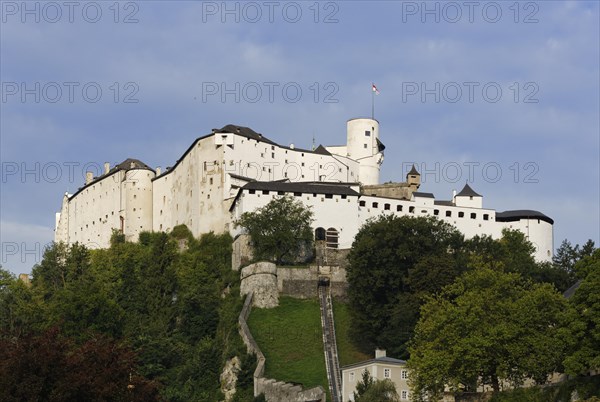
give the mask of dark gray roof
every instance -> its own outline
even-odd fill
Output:
[[[447,200],[435,200],[434,203],[434,205],[448,206],[452,206],[456,205],[451,201]]]
[[[351,368],[364,366],[375,363],[391,364],[396,365],[405,365],[407,361],[388,357],[380,357],[351,364],[341,367],[341,369],[347,369]]]
[[[252,139],[274,145],[278,145],[275,142],[265,137],[260,133],[255,132],[255,131],[248,127],[239,126],[231,124],[228,124],[222,128],[214,131],[217,133],[234,133],[250,139]]]
[[[572,297],[580,286],[582,282],[583,281],[579,280],[578,281],[563,293],[563,296],[568,299]]]
[[[295,192],[315,194],[349,195],[354,196],[359,196],[360,194],[346,185],[341,185],[336,183],[318,182],[284,182],[280,181],[264,182],[255,181],[246,184],[241,188],[246,189],[292,192]]]
[[[407,177],[409,175],[419,175],[420,177],[420,174],[416,169],[415,165],[413,163],[411,170],[407,173]]]
[[[482,197],[481,195],[477,193],[467,184],[465,184],[464,188],[457,194],[455,196]]]
[[[538,211],[532,210],[509,210],[511,211],[497,212],[496,215],[496,221],[505,222],[510,222],[517,221],[523,219],[539,219],[552,224],[555,222],[549,217]]]
[[[119,171],[127,171],[137,169],[150,170],[148,171],[156,172],[150,166],[139,160],[134,158],[127,158],[127,159],[111,168],[108,172],[104,174],[94,178],[91,182],[86,184],[78,189],[69,199],[73,198],[82,191],[89,186],[94,184],[110,176]]]
[[[414,197],[429,198],[435,198],[433,194],[432,193],[420,192],[414,192],[412,193]]]
[[[386,148],[384,144],[377,138],[376,140],[378,147],[378,152],[383,152],[385,149]]]
[[[331,154],[323,145],[319,145],[313,152],[319,154],[327,155],[331,155]]]

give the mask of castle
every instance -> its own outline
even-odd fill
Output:
[[[317,239],[324,240],[329,248],[350,248],[354,238],[360,228],[368,219],[384,214],[419,216],[435,216],[455,226],[468,238],[478,235],[488,235],[499,239],[504,228],[521,230],[536,247],[535,256],[538,261],[551,261],[553,254],[553,220],[540,212],[528,210],[498,212],[483,207],[483,198],[467,185],[449,200],[436,200],[431,193],[419,192],[420,175],[414,167],[406,176],[406,182],[379,184],[379,175],[385,147],[380,140],[379,121],[367,118],[358,118],[347,121],[347,143],[340,146],[319,146],[312,150],[280,145],[247,127],[229,125],[196,139],[172,167],[154,169],[136,159],[129,159],[112,167],[106,162],[103,174],[97,177],[87,172],[85,185],[73,194],[64,194],[60,212],[56,214],[55,241],[69,243],[79,242],[90,248],[107,248],[114,229],[124,234],[127,240],[136,241],[140,233],[146,231],[168,231],[183,223],[197,236],[212,231],[219,233],[228,232],[235,237],[243,230],[232,223],[244,213],[256,210],[277,196],[290,195],[311,207],[314,214],[313,228]]]

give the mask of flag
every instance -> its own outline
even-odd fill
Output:
[[[377,88],[373,82],[372,85],[372,91],[376,93],[375,94],[379,95],[380,93],[378,89]]]

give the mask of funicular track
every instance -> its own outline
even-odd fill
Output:
[[[325,359],[330,392],[333,402],[341,402],[341,380],[335,330],[333,313],[333,309],[330,291],[329,282],[327,278],[319,279],[318,293],[319,297],[323,338]]]

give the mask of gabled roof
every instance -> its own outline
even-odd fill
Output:
[[[496,214],[496,221],[503,222],[510,222],[517,221],[523,219],[539,219],[551,224],[555,224],[554,223],[553,219],[538,211],[532,210],[508,210],[510,211],[498,212]]]
[[[467,183],[464,187],[456,196],[479,197],[483,197],[482,196],[474,191]]]
[[[331,155],[331,154],[323,145],[319,145],[313,152],[319,154],[327,155]]]
[[[231,124],[228,124],[222,128],[214,131],[217,133],[232,133],[240,135],[247,138],[252,139],[274,145],[278,145],[278,144],[264,136],[260,133],[255,132],[255,131],[248,127],[239,126]]]
[[[361,367],[376,363],[396,365],[406,365],[406,361],[389,357],[380,357],[355,363],[341,367],[342,370],[354,368]]]
[[[433,194],[432,193],[420,192],[414,192],[411,194],[415,197],[428,198],[435,198]]]

